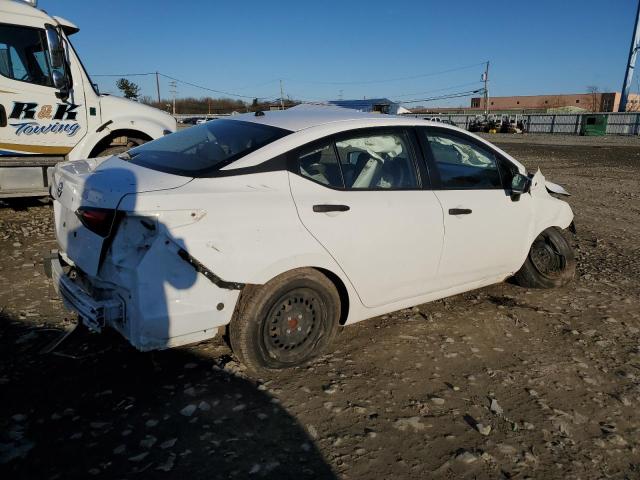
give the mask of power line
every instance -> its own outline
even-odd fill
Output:
[[[470,91],[453,93],[451,94],[432,97],[421,99],[417,99],[405,101],[396,102],[402,104],[407,104],[425,102],[448,99],[457,98],[467,97],[485,92],[482,88]]]
[[[417,95],[423,95],[429,93],[444,91],[465,87],[482,83],[481,81],[476,81],[472,82],[468,82],[463,84],[454,85],[447,87],[435,89],[419,92],[410,93],[397,95],[390,95],[390,97],[397,98],[407,97]]]
[[[150,72],[148,73],[135,73],[113,74],[104,74],[92,75],[92,77],[124,77],[141,76],[158,75],[173,81],[187,85],[207,91],[216,93],[235,97],[252,99],[255,98],[262,98],[258,97],[223,91],[206,87],[170,76],[160,72]]]
[[[285,80],[295,83],[306,83],[324,85],[362,85],[393,82],[442,75],[448,73],[464,70],[487,64],[487,61],[440,71],[408,76],[385,79],[355,81],[341,82],[308,81],[283,78],[281,81]],[[237,98],[264,100],[269,97],[261,97],[253,95],[245,95],[211,88],[184,80],[159,72],[149,72],[147,73],[102,74],[92,75],[94,77],[121,77],[144,76],[155,75],[156,77],[161,76],[170,80],[176,82],[206,91]],[[422,92],[407,94],[395,95],[396,98],[452,89],[475,84],[479,82],[470,83]],[[451,97],[447,96],[443,97],[435,97],[418,100],[409,100],[397,103],[414,103],[444,98],[459,98],[456,96]],[[238,89],[255,88],[272,83],[278,80],[272,80],[252,87],[245,87]],[[471,94],[479,92],[474,90]],[[279,97],[282,98],[282,92]]]
[[[409,76],[375,80],[350,81],[344,82],[311,81],[298,80],[292,79],[286,79],[290,82],[305,83],[325,85],[360,85],[382,83],[401,81],[440,75],[463,70],[486,64],[486,61],[446,70],[415,75]]]
[[[91,77],[122,77],[141,76],[154,75],[157,73],[155,72],[152,72],[148,73],[138,73],[116,74],[92,74]]]
[[[179,79],[162,73],[160,75],[171,80],[184,84],[197,88],[208,91],[225,95],[243,98],[247,98],[252,99],[257,97],[238,94],[209,88]]]

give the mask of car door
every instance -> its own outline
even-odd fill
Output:
[[[521,266],[529,247],[527,243],[532,220],[532,205],[530,195],[512,196],[510,192],[511,180],[518,167],[485,144],[464,133],[442,128],[419,128],[421,142],[428,158],[429,171],[434,182],[435,194],[441,203],[444,215],[445,235],[443,251],[438,274],[444,288],[461,285],[515,272]]]
[[[368,307],[375,307],[418,296],[436,289],[436,276],[443,240],[443,214],[438,200],[428,186],[426,170],[416,162],[414,133],[403,129],[387,129],[352,130],[334,138],[328,138],[306,146],[292,153],[290,160],[290,186],[300,219],[308,230],[336,261],[353,284],[363,304]]]
[[[55,94],[59,91],[53,85],[45,28],[0,23],[0,103],[7,121],[0,124],[0,155],[8,156],[28,154],[65,155],[79,142],[86,132],[86,112],[83,105],[76,105],[72,97],[67,101],[60,100]]]

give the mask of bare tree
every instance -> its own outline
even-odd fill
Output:
[[[598,98],[600,91],[599,87],[595,86],[591,85],[593,86],[587,86],[587,93],[591,94],[592,100],[592,102],[591,111],[596,112],[600,110],[599,105]]]

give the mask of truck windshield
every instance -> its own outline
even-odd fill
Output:
[[[197,177],[221,168],[246,155],[292,132],[275,127],[242,121],[218,119],[183,130],[136,147],[121,155],[121,158],[141,166],[168,173],[185,176]]]

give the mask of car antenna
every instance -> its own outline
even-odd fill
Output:
[[[257,117],[266,115],[265,114],[264,111],[259,110],[255,112],[255,116]]]

